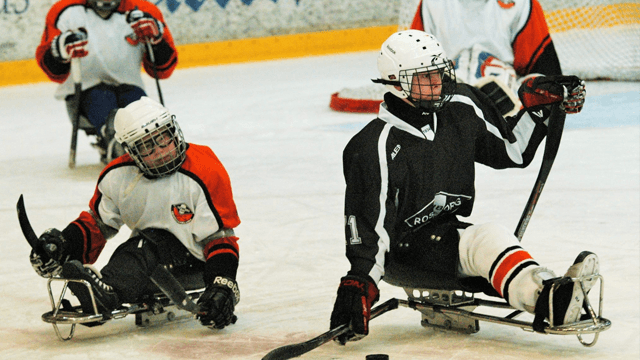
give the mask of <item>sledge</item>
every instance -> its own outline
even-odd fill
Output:
[[[99,312],[93,289],[88,281],[75,279],[66,279],[60,276],[48,278],[47,287],[52,310],[42,315],[42,320],[53,325],[56,334],[60,340],[67,341],[73,338],[77,323],[90,327],[101,325],[113,319],[119,319],[131,315],[135,316],[136,324],[143,327],[190,318],[195,318],[199,311],[199,306],[193,301],[198,299],[205,291],[205,286],[201,271],[189,271],[173,274],[163,265],[158,265],[149,276],[151,282],[145,290],[140,302],[129,304],[124,304],[116,310],[109,312]],[[91,300],[93,311],[85,313],[80,305],[72,305],[70,300],[66,298],[68,288],[70,282],[80,283],[87,287]],[[20,226],[25,239],[34,250],[37,246],[38,238],[33,229],[26,213],[23,196],[21,194],[16,206]],[[58,297],[54,296],[53,283],[61,283],[61,289]],[[59,325],[71,325],[68,334],[64,335],[60,330]]]
[[[480,329],[479,321],[482,321],[521,328],[523,331],[557,335],[575,335],[581,344],[588,347],[595,345],[600,333],[610,328],[611,321],[602,317],[604,289],[604,279],[599,273],[579,278],[572,278],[572,282],[579,282],[585,295],[581,320],[576,322],[552,327],[546,322],[540,325],[534,324],[532,315],[512,307],[500,297],[485,279],[476,277],[458,279],[439,274],[428,278],[416,278],[414,274],[404,273],[402,266],[390,266],[383,280],[389,284],[403,288],[407,296],[407,300],[398,300],[399,306],[410,308],[421,312],[421,326],[442,330],[468,334],[477,333]],[[590,291],[585,293],[585,282],[594,283]],[[585,334],[594,334],[590,341],[584,338]],[[516,317],[529,317],[518,321]],[[485,297],[476,297],[480,294],[488,295]],[[553,289],[550,296],[553,296]]]
[[[47,288],[52,309],[41,316],[43,321],[52,325],[58,338],[63,341],[67,341],[73,338],[77,324],[89,327],[100,326],[111,320],[121,319],[133,314],[135,318],[135,324],[140,327],[149,327],[195,319],[194,309],[188,309],[184,304],[173,301],[162,290],[143,296],[140,302],[122,305],[116,310],[109,312],[100,312],[95,299],[93,291],[89,283],[84,280],[67,279],[59,277],[47,279]],[[72,301],[68,297],[71,293],[68,287],[69,282],[78,282],[86,286],[91,294],[93,311],[89,313],[84,313],[80,305],[72,305]],[[204,287],[183,292],[191,302],[198,299],[204,291]],[[69,331],[62,331],[60,325],[70,325]],[[59,286],[59,295],[53,295]],[[59,284],[57,288],[54,284]]]

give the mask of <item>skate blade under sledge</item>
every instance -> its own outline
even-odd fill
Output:
[[[105,324],[108,320],[124,318],[129,315],[135,315],[135,324],[142,327],[148,327],[195,318],[194,313],[178,308],[166,295],[159,293],[147,296],[141,303],[124,304],[119,308],[110,312],[100,312],[97,305],[93,291],[89,283],[84,280],[57,278],[50,278],[47,283],[47,288],[52,307],[51,311],[42,314],[42,320],[47,323],[51,323],[58,338],[63,341],[71,340],[75,333],[75,326],[79,324],[90,327]],[[93,313],[84,313],[80,305],[72,306],[70,301],[66,297],[69,282],[81,283],[87,287],[91,296]],[[186,292],[194,301],[203,293],[205,289],[197,289]],[[54,296],[53,283],[61,283],[60,294],[57,298]],[[58,325],[70,325],[69,333],[63,334]]]
[[[580,282],[584,292],[585,283],[595,284],[599,280],[597,311],[589,300],[589,296],[585,295],[583,320],[559,326],[550,326],[547,322],[541,332],[534,330],[533,321],[523,321],[514,319],[522,314],[530,315],[513,308],[505,301],[495,301],[476,298],[473,293],[456,290],[451,290],[416,288],[404,288],[409,300],[399,300],[399,305],[419,311],[422,315],[421,324],[426,327],[469,334],[479,332],[479,321],[483,321],[517,327],[529,332],[535,332],[558,335],[576,335],[581,344],[588,347],[595,345],[600,332],[610,329],[611,321],[605,318],[601,317],[603,304],[603,279],[601,275],[595,274],[582,278],[573,278],[573,282]],[[510,312],[503,316],[493,315],[476,312],[479,308],[501,309]],[[582,337],[587,334],[593,334],[593,339],[589,342]],[[591,291],[592,297],[595,291]]]

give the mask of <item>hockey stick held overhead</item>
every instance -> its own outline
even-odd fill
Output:
[[[275,349],[269,352],[262,360],[285,360],[300,356],[330,341],[345,333],[349,330],[349,325],[343,324],[308,341],[296,344],[286,345]],[[370,319],[373,319],[387,312],[398,308],[398,299],[393,298],[371,309]]]

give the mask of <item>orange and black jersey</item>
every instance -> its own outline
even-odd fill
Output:
[[[156,179],[145,178],[128,154],[123,155],[105,167],[100,176],[93,196],[89,204],[89,211],[85,211],[62,232],[71,235],[82,249],[81,260],[85,263],[94,263],[108,239],[125,224],[134,234],[143,229],[156,228],[168,231],[181,241],[194,257],[207,262],[207,268],[212,268],[215,274],[235,278],[239,254],[238,239],[231,231],[240,224],[228,174],[222,164],[209,147],[189,143],[185,161],[176,173]]]

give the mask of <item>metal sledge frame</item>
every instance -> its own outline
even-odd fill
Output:
[[[455,290],[418,288],[404,287],[409,300],[398,300],[398,305],[416,310],[422,313],[422,326],[465,333],[474,333],[479,331],[479,321],[483,321],[518,327],[529,332],[535,332],[532,322],[515,320],[523,311],[514,309],[505,301],[495,301],[476,298],[473,293]],[[566,335],[576,335],[580,343],[586,347],[590,347],[596,344],[600,332],[607,330],[611,325],[611,321],[602,317],[604,288],[603,278],[599,273],[580,278],[571,278],[575,282],[580,282],[582,290],[585,294],[583,307],[586,311],[589,319],[557,326],[544,325],[544,334]],[[598,311],[594,309],[584,288],[584,281],[593,281],[594,285],[598,280],[600,281]],[[480,306],[510,310],[514,311],[503,317],[478,313],[473,311]],[[589,342],[582,337],[586,334],[594,334],[593,340]],[[549,295],[552,302],[553,289]]]
[[[165,294],[157,293],[150,297],[148,301],[123,305],[119,308],[109,313],[101,313],[98,309],[93,290],[89,282],[82,280],[59,278],[50,278],[47,283],[47,288],[52,310],[42,314],[42,321],[51,323],[58,338],[63,341],[67,341],[73,338],[77,324],[91,325],[105,322],[112,319],[120,319],[132,314],[136,315],[136,325],[143,327],[151,325],[151,317],[166,313],[166,320],[175,321],[187,318],[194,318],[194,314],[188,311],[177,308],[171,309],[178,306],[171,302]],[[87,287],[91,297],[93,313],[82,314],[79,306],[73,306],[71,310],[64,306],[65,296],[70,282],[80,283]],[[185,292],[193,299],[198,299],[205,289],[197,289]],[[60,294],[56,299],[52,287],[53,282],[63,282]],[[58,325],[70,325],[71,327],[67,334],[63,334]]]

